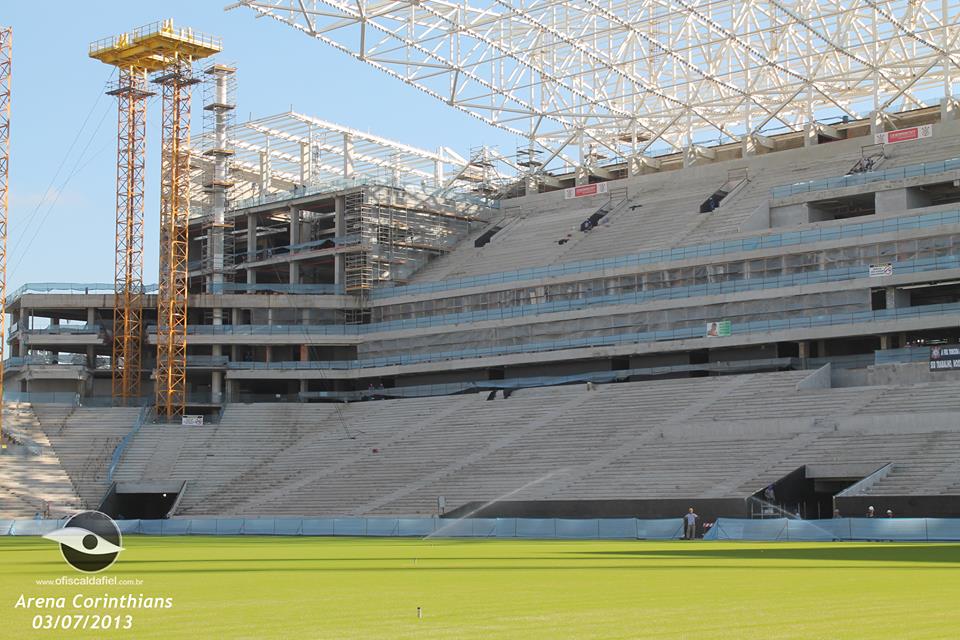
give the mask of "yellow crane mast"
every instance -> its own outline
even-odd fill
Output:
[[[220,40],[182,28],[175,28],[172,19],[149,25],[91,44],[89,56],[120,69],[122,85],[117,88],[120,107],[118,166],[116,285],[114,315],[113,394],[122,404],[139,397],[143,291],[142,278],[144,139],[147,90],[146,77],[151,72],[162,91],[160,266],[158,295],[157,352],[155,398],[158,415],[169,418],[184,413],[186,395],[187,259],[189,201],[190,129],[190,88],[193,83],[192,62],[217,54],[222,48]]]

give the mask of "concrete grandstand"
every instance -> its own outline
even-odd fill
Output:
[[[187,346],[188,414],[205,417],[203,427],[156,422],[148,407],[152,394],[125,407],[112,406],[113,284],[29,283],[7,297],[12,356],[5,365],[7,455],[0,462],[0,518],[29,517],[47,504],[57,513],[90,507],[129,517],[283,515],[677,516],[693,503],[704,516],[766,517],[787,511],[808,518],[863,514],[868,504],[904,515],[960,516],[960,366],[937,368],[941,348],[960,343],[960,124],[952,96],[930,106],[806,124],[793,130],[643,157],[504,178],[487,155],[425,151],[292,112],[238,125],[221,118],[202,139],[210,153],[195,158]],[[147,330],[141,357],[143,389],[150,389],[157,339]],[[145,325],[156,325],[156,295],[146,295]],[[319,163],[312,146],[321,142],[336,169]]]

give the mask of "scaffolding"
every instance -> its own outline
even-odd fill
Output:
[[[234,126],[236,84],[235,67],[215,63],[204,70],[203,95],[203,135],[201,145],[201,153],[208,161],[203,164],[202,187],[207,196],[210,214],[204,225],[205,234],[201,270],[205,277],[205,286],[208,293],[222,293],[224,283],[233,279],[234,254],[235,250],[233,221],[226,219],[225,212],[235,183],[231,177],[230,159],[234,156],[235,152],[228,138],[228,130]]]
[[[4,372],[3,364],[6,338],[5,328],[6,322],[6,280],[7,234],[9,198],[10,119],[11,115],[12,42],[12,27],[0,28],[0,444],[3,439],[2,407],[4,386],[3,382]]]
[[[344,258],[344,279],[346,293],[365,292],[388,283],[403,283],[433,258],[450,250],[468,233],[474,217],[461,214],[435,202],[427,202],[411,196],[402,190],[379,186],[357,188],[344,197],[344,237],[349,239],[349,249]]]
[[[349,294],[353,294],[367,292],[372,288],[374,279],[373,267],[364,240],[365,223],[374,208],[368,200],[364,190],[360,189],[349,193],[345,196],[344,217],[344,236],[351,239],[350,250],[344,257],[344,277],[345,291]]]

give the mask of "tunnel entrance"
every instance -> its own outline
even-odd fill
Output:
[[[834,497],[841,492],[877,470],[878,464],[867,463],[865,464],[830,464],[806,465],[791,472],[770,485],[754,493],[749,499],[748,511],[753,518],[799,517],[805,519],[825,519],[833,517]]]
[[[186,481],[169,483],[115,483],[97,509],[117,520],[134,519],[165,519],[173,516],[186,488]]]

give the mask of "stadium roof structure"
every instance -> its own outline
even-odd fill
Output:
[[[873,112],[904,111],[925,106],[951,94],[960,59],[959,0],[462,0],[457,2],[425,0],[242,0],[234,4],[280,21],[488,123],[521,137],[531,172],[560,167],[581,168],[588,174],[611,162],[679,151],[700,144],[734,142],[771,132],[799,131],[808,123],[844,117],[859,119]]]
[[[245,168],[254,173],[265,169],[263,165],[268,165],[271,177],[293,184],[304,184],[347,179],[369,179],[385,184],[426,184],[438,188],[453,186],[470,162],[449,148],[442,147],[435,151],[418,148],[310,116],[291,111],[232,125],[228,132],[229,145],[234,149],[233,167]]]

